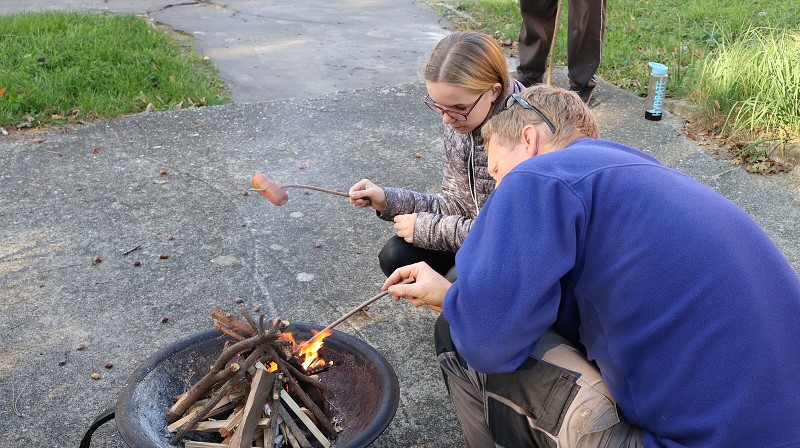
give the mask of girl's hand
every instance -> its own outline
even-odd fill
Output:
[[[411,214],[399,215],[394,218],[394,227],[397,235],[405,240],[407,243],[412,244],[414,235],[414,226],[417,215],[415,212]]]
[[[386,196],[382,188],[376,185],[368,179],[363,179],[351,187],[349,191],[350,199],[351,204],[361,207],[371,206],[379,212],[383,211],[386,205]]]
[[[451,284],[447,279],[436,272],[424,262],[422,262],[398,268],[388,277],[381,289],[383,291],[388,291],[396,301],[404,297],[415,307],[425,305],[434,310],[441,312],[444,298]],[[416,282],[408,284],[402,284],[403,279],[414,277]]]

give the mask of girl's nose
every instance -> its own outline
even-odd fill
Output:
[[[442,116],[443,123],[449,125],[457,121],[448,114],[447,113],[443,113]]]

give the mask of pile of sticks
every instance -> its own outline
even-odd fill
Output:
[[[328,388],[318,379],[303,372],[292,364],[291,341],[280,338],[288,323],[277,319],[271,319],[265,330],[263,314],[257,323],[243,306],[240,310],[245,320],[217,309],[212,312],[216,327],[236,341],[226,346],[208,372],[191,389],[177,397],[175,403],[165,414],[169,432],[175,432],[170,441],[174,446],[180,443],[188,433],[194,431],[218,433],[222,439],[220,443],[185,441],[186,448],[221,447],[242,447],[261,446],[269,448],[287,443],[295,448],[308,448],[315,446],[330,447],[330,441],[336,437],[338,431],[331,422]],[[309,440],[309,436],[319,444],[313,445]]]

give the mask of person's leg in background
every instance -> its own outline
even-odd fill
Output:
[[[533,354],[517,371],[505,374],[482,374],[475,371],[460,357],[451,340],[447,321],[441,314],[436,323],[435,334],[437,358],[461,425],[467,447],[556,447],[641,448],[641,430],[622,419],[596,367],[586,359],[583,354],[551,329],[543,336]]]
[[[549,51],[556,25],[555,21],[557,0],[520,0],[520,10],[522,18],[519,36],[519,64],[515,77],[527,87],[542,82],[545,73]]]
[[[596,84],[594,76],[601,62],[605,27],[606,0],[570,0],[568,15],[568,74],[570,81],[570,90],[575,91],[587,104],[590,100]]]

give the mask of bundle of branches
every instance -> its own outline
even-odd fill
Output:
[[[165,414],[170,432],[176,432],[169,442],[177,446],[190,431],[218,432],[223,439],[221,443],[211,443],[187,441],[185,447],[250,447],[256,438],[259,446],[274,447],[276,438],[285,440],[295,447],[311,447],[307,434],[312,436],[325,448],[338,433],[331,422],[328,389],[323,383],[293,365],[291,349],[292,341],[280,338],[288,323],[277,319],[270,320],[268,328],[264,328],[264,315],[256,322],[243,306],[240,310],[246,321],[216,308],[212,314],[216,327],[236,341],[226,346],[208,372],[188,391],[177,397],[176,402]],[[208,418],[224,415],[223,419],[203,421]]]

